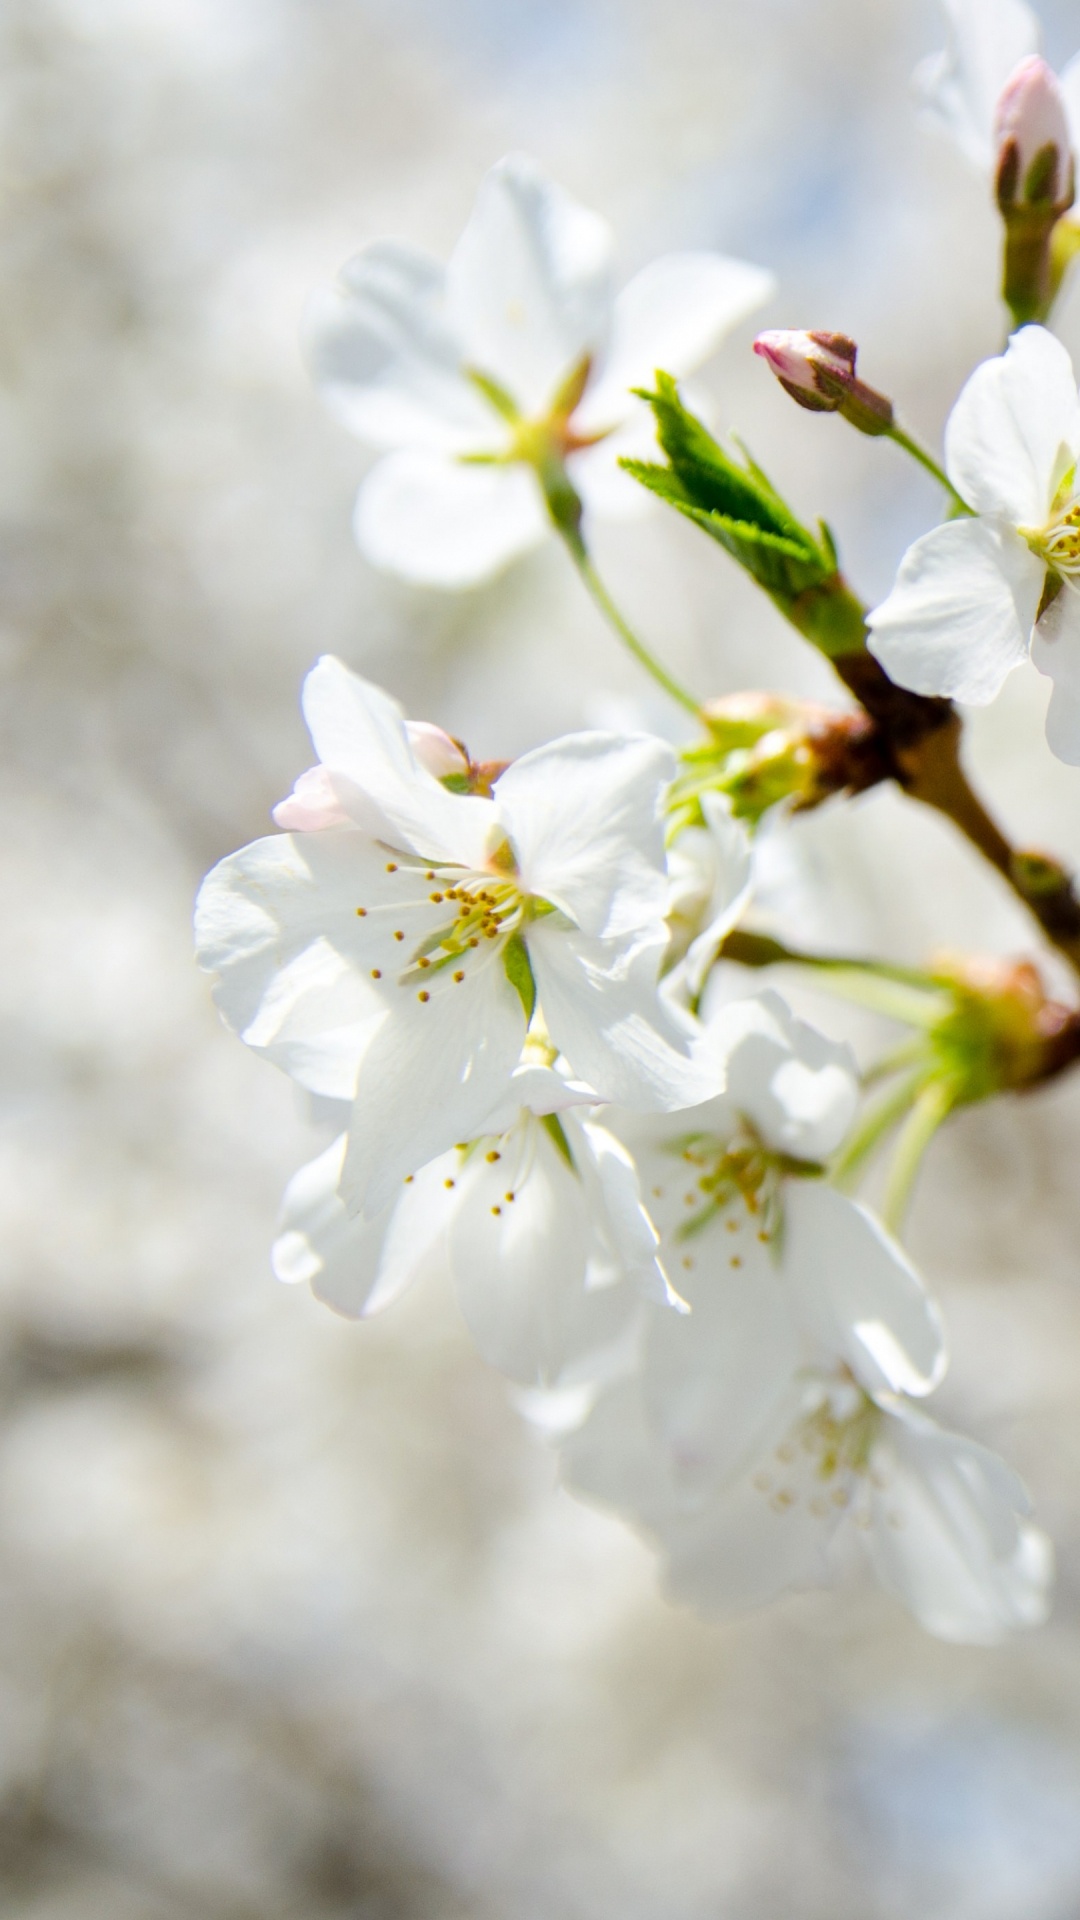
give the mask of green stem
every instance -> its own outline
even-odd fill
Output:
[[[594,566],[580,532],[557,522],[559,531],[581,579],[599,611],[639,664],[675,702],[697,718],[703,703],[680,684],[654,656],[629,625],[612,599]]]
[[[848,1184],[885,1135],[914,1103],[922,1080],[921,1074],[909,1076],[897,1086],[891,1089],[864,1114],[831,1167],[831,1176],[837,1184]]]
[[[899,1232],[919,1167],[930,1140],[947,1117],[953,1105],[953,1093],[947,1082],[937,1080],[926,1085],[918,1095],[899,1138],[884,1197],[882,1216],[886,1225],[894,1232]]]
[[[948,477],[944,470],[929,451],[917,440],[895,422],[887,432],[887,436],[907,453],[933,477],[950,496],[956,509],[966,517],[973,512]]]

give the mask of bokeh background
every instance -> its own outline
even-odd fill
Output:
[[[1080,1084],[971,1112],[940,1139],[919,1189],[910,1237],[949,1314],[955,1358],[940,1410],[1016,1461],[1060,1550],[1059,1596],[1050,1626],[999,1651],[944,1648],[864,1580],[719,1627],[666,1606],[641,1543],[555,1489],[552,1458],[478,1359],[435,1279],[376,1323],[355,1328],[271,1279],[266,1254],[283,1181],[321,1137],[287,1083],[223,1033],[190,958],[190,900],[207,865],[256,834],[309,757],[296,695],[313,656],[332,649],[487,756],[507,756],[563,728],[621,716],[666,730],[676,722],[621,658],[554,550],[463,598],[414,591],[374,575],[350,544],[349,511],[366,456],[319,410],[296,348],[305,296],[362,242],[389,233],[447,252],[487,164],[521,146],[617,225],[626,273],[671,247],[716,246],[775,267],[783,289],[765,321],[847,328],[861,341],[865,372],[933,439],[971,363],[1000,345],[995,224],[983,185],[911,112],[908,73],[942,38],[934,0],[6,0],[0,19],[0,812],[2,1151],[0,1158],[0,1915],[37,1920],[400,1920],[1064,1920],[1080,1911]],[[772,913],[791,935],[918,960],[942,945],[1029,952],[1032,931],[944,825],[883,791],[774,836]],[[904,546],[938,511],[933,486],[894,450],[794,409],[749,353],[748,326],[696,383],[717,421],[738,426],[802,510],[830,517],[857,584],[881,595]],[[598,545],[615,591],[686,679],[715,693],[755,684],[830,696],[828,673],[696,531],[659,517]],[[1080,776],[1051,762],[1041,738],[1045,685],[1027,671],[971,726],[970,758],[1016,838],[1080,858]],[[1075,0],[1042,0],[1048,51],[1060,63],[1080,39]],[[1080,293],[1060,329],[1080,349]]]

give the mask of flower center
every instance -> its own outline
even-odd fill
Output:
[[[772,1241],[782,1226],[782,1183],[787,1175],[815,1175],[822,1170],[814,1163],[797,1160],[768,1148],[752,1124],[743,1118],[735,1135],[720,1136],[703,1133],[684,1134],[670,1143],[669,1151],[678,1155],[687,1170],[687,1185],[682,1197],[683,1211],[673,1233],[679,1241],[691,1241],[725,1215],[728,1231],[738,1232],[743,1211],[756,1228],[759,1241]],[[733,1256],[732,1265],[742,1264]]]
[[[447,883],[436,887],[429,896],[431,904],[450,906],[453,916],[425,936],[414,949],[410,963],[401,975],[402,984],[418,981],[422,975],[464,966],[479,951],[496,950],[513,936],[525,916],[526,898],[514,879],[506,879],[455,869],[426,869],[424,877]]]
[[[1060,578],[1072,586],[1080,576],[1080,499],[1076,492],[1076,469],[1074,464],[1067,472],[1058,488],[1048,521],[1043,528],[1020,527],[1019,531],[1029,546]]]
[[[795,1422],[785,1437],[753,1475],[751,1484],[777,1515],[804,1505],[817,1520],[856,1505],[855,1522],[864,1528],[870,1524],[870,1487],[881,1491],[886,1484],[871,1462],[884,1414],[859,1387],[845,1367],[830,1380],[822,1381],[821,1399]]]

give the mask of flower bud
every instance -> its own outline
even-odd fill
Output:
[[[824,331],[770,330],[756,337],[753,351],[765,360],[786,391],[797,403],[811,411],[839,412],[859,430],[874,436],[889,432],[893,424],[892,402],[856,377],[857,345],[846,335]]]
[[[1018,1090],[1040,1084],[1075,1061],[1080,1043],[1080,1015],[1048,994],[1038,970],[1028,961],[1016,962],[983,956],[945,954],[937,957],[934,979],[951,992],[948,1010],[936,1024],[931,1035],[940,1070],[955,1084],[955,1104],[966,1104],[1006,1090]]]
[[[1057,218],[1074,203],[1075,173],[1070,129],[1065,101],[1056,77],[1044,60],[1033,54],[1019,63],[1000,96],[995,114],[996,174],[997,203],[1004,214],[1019,208],[1045,209]]]
[[[725,794],[734,817],[755,824],[770,807],[787,802],[796,812],[814,808],[839,791],[860,792],[890,776],[873,724],[865,714],[843,712],[766,693],[739,693],[706,703],[700,712],[710,735],[706,743],[683,751],[682,770],[672,788],[669,804],[673,838],[683,826],[697,824],[700,795],[711,790]]]

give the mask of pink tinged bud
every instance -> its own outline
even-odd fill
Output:
[[[406,721],[406,729],[410,745],[417,764],[439,781],[451,776],[468,775],[469,761],[461,746],[447,733],[431,723]]]
[[[764,359],[784,387],[797,402],[813,410],[837,410],[855,377],[856,345],[847,336],[822,331],[770,330],[758,335],[753,344],[753,351]]]
[[[811,411],[838,412],[861,432],[876,436],[891,430],[894,410],[888,398],[865,384],[856,375],[857,346],[847,335],[821,330],[810,331],[774,330],[760,334],[754,342],[754,351],[765,360],[786,391],[797,403]]]
[[[1068,113],[1060,85],[1051,68],[1039,56],[1032,55],[1019,62],[999,98],[995,119],[995,140],[997,156],[996,188],[999,205],[1005,211],[1021,206],[1048,208],[1060,214],[1072,204],[1074,193],[1074,165]]]
[[[804,334],[777,325],[771,332],[757,336],[752,348],[769,366],[794,399],[815,409],[839,407],[844,390],[855,375],[855,343],[844,334]]]
[[[273,808],[272,817],[276,825],[286,831],[315,831],[348,823],[348,816],[338,803],[326,767],[318,766],[302,774],[295,784],[292,794]]]

